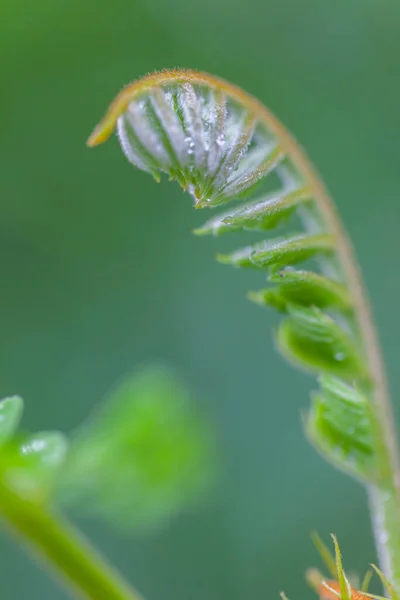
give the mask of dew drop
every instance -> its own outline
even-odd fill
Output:
[[[46,445],[44,441],[42,440],[38,440],[36,439],[27,444],[22,446],[20,451],[23,455],[27,455],[32,453],[33,452],[39,452],[45,449]]]
[[[385,531],[381,531],[379,535],[379,540],[382,545],[386,544],[389,538],[387,531],[383,530]]]
[[[345,354],[342,352],[336,352],[334,356],[335,360],[339,361],[343,361],[345,358]]]
[[[172,92],[168,91],[169,92],[165,92],[165,97],[168,103],[170,103],[172,106],[173,101],[173,97]]]

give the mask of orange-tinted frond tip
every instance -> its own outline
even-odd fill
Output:
[[[87,146],[93,147],[106,141],[113,132],[118,118],[126,109],[128,105],[136,96],[149,90],[154,86],[161,85],[171,82],[175,82],[207,85],[215,89],[222,90],[238,102],[245,104],[248,109],[253,111],[269,122],[270,128],[282,138],[287,138],[287,144],[292,145],[291,141],[285,130],[275,118],[260,102],[236,86],[210,74],[188,69],[174,69],[151,73],[123,88],[113,101],[104,117],[87,140]]]
[[[110,136],[112,132],[112,128],[105,128],[101,122],[99,125],[97,125],[89,137],[87,141],[87,147],[93,147],[99,145],[106,141]]]
[[[319,595],[321,600],[336,600],[340,599],[340,586],[338,582],[333,580],[326,580],[321,583],[319,589]],[[369,600],[370,596],[361,592],[361,591],[355,589],[351,589],[351,600]]]

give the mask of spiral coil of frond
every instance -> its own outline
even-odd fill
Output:
[[[285,315],[276,336],[279,348],[290,361],[317,374],[320,381],[320,391],[314,395],[306,424],[307,433],[318,449],[332,461],[358,477],[372,479],[374,475],[375,435],[370,399],[375,383],[364,339],[354,312],[355,287],[351,288],[337,233],[327,217],[327,207],[322,205],[318,190],[303,173],[301,153],[294,154],[289,135],[258,102],[237,88],[214,77],[189,71],[169,71],[149,76],[123,90],[89,140],[89,145],[95,145],[105,140],[116,126],[121,147],[130,162],[158,178],[161,171],[176,181],[193,196],[196,208],[214,207],[238,200],[237,204],[209,220],[196,233],[218,235],[246,230],[268,232],[267,239],[218,258],[221,263],[267,272],[270,286],[249,294],[249,298],[263,305],[272,305]],[[270,232],[289,223],[294,215],[301,220],[301,231],[271,237]],[[263,193],[262,186],[272,172],[277,176],[281,186],[273,192]]]

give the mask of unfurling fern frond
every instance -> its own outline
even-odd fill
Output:
[[[368,306],[349,242],[327,193],[304,154],[288,132],[262,104],[235,86],[207,74],[184,70],[173,70],[150,75],[125,88],[116,98],[105,117],[89,138],[88,146],[94,146],[106,140],[116,127],[122,149],[130,162],[158,178],[161,171],[176,181],[193,196],[195,208],[214,207],[238,200],[195,231],[198,235],[238,233],[243,230],[266,232],[266,240],[239,249],[231,254],[217,256],[221,263],[255,269],[267,275],[270,286],[250,293],[249,298],[260,304],[276,307],[284,316],[276,336],[278,347],[290,361],[318,375],[321,389],[314,395],[305,426],[308,436],[320,452],[342,469],[385,490],[390,497],[396,497],[396,485],[390,474],[396,471],[396,447],[382,364]],[[270,234],[272,230],[300,222],[300,230]],[[280,185],[271,193],[271,173]]]

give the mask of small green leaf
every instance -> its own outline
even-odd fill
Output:
[[[371,566],[380,578],[381,582],[384,587],[388,592],[392,600],[399,600],[399,596],[394,588],[392,583],[388,580],[384,573],[376,566],[373,563]]]
[[[368,590],[371,579],[373,575],[373,571],[372,569],[368,569],[363,579],[360,587],[360,591],[364,593],[368,592]]]
[[[137,373],[123,382],[111,395],[101,410],[75,435],[64,472],[60,494],[60,500],[76,506],[83,512],[108,518],[112,523],[124,528],[147,528],[169,519],[183,508],[193,503],[204,493],[211,481],[214,461],[210,451],[211,436],[206,423],[196,412],[189,399],[189,394],[173,373],[163,368],[149,368]]]
[[[234,214],[232,210],[221,213],[210,219],[205,223],[201,226],[193,230],[193,233],[198,236],[212,235],[217,236],[226,232],[231,231],[237,231],[241,228],[235,227],[225,222],[227,218],[228,219]]]
[[[325,418],[330,425],[339,432],[344,439],[348,438],[349,441],[355,448],[368,454],[373,454],[374,450],[374,441],[371,409],[369,400],[363,394],[353,387],[334,377],[325,376],[320,379]]]
[[[341,600],[350,600],[352,596],[352,592],[350,584],[347,578],[343,569],[341,557],[340,548],[335,535],[331,534],[334,544],[335,550],[335,554],[336,568],[341,595]]]
[[[349,335],[342,329],[336,321],[316,307],[308,308],[289,305],[289,316],[279,327],[277,337],[278,346],[281,351],[290,361],[307,370],[318,372],[323,371],[337,375],[345,379],[359,379],[367,380],[368,377],[363,360]]]
[[[231,138],[231,142],[229,146],[224,152],[221,162],[215,177],[212,182],[212,187],[219,190],[212,199],[205,200],[209,206],[214,206],[226,202],[228,198],[232,198],[232,192],[229,196],[227,193],[228,185],[233,183],[233,178],[232,174],[237,174],[243,157],[246,155],[249,145],[254,133],[255,123],[254,116],[247,112],[242,117],[242,122],[240,130],[238,129]],[[237,195],[236,190],[233,195]],[[199,207],[203,204],[200,202]]]
[[[193,231],[197,235],[205,235],[209,234],[218,235],[226,232],[242,230],[270,230],[276,227],[282,222],[288,219],[298,205],[310,199],[310,194],[304,187],[288,193],[285,193],[281,191],[271,194],[264,198],[259,198],[235,210],[232,209],[209,220],[201,227]]]
[[[336,282],[331,279],[310,271],[289,269],[285,269],[278,272],[274,272],[270,277],[270,281],[279,285],[279,293],[289,302],[306,306],[315,306],[319,308],[332,308],[344,311],[348,311],[351,307],[351,300],[347,289],[342,285]]]
[[[278,272],[273,272],[269,278],[271,282],[281,284],[275,288],[265,288],[258,291],[252,291],[248,293],[248,298],[253,301],[261,305],[272,307],[282,312],[286,312],[289,304],[297,304],[303,306],[334,309],[345,312],[350,310],[351,304],[349,295],[346,289],[338,283],[321,275],[307,271],[301,271],[290,269],[285,269]]]
[[[318,235],[307,235],[291,236],[286,239],[270,240],[240,249],[228,255],[217,255],[217,260],[224,264],[231,264],[237,267],[249,267],[258,268],[271,267],[278,269],[304,261],[318,254],[330,254],[334,248],[334,237],[328,234],[322,234]]]
[[[306,426],[306,432],[313,445],[329,460],[341,469],[346,470],[359,478],[370,479],[374,477],[375,461],[375,441],[372,411],[368,399],[354,387],[334,377],[324,376],[321,380],[321,392],[314,395]]]
[[[217,254],[216,259],[222,264],[227,264],[232,265],[236,267],[247,267],[259,269],[262,267],[255,263],[252,258],[255,252],[264,250],[270,246],[272,242],[264,241],[259,243],[241,248],[229,254]]]
[[[119,140],[129,161],[139,168],[152,174],[155,179],[159,181],[159,176],[157,171],[158,165],[153,156],[149,153],[144,145],[136,134],[129,121],[124,119],[121,123],[119,130]]]
[[[336,564],[335,559],[331,552],[323,541],[320,537],[317,532],[312,532],[311,537],[313,542],[325,564],[331,577],[334,579],[337,579],[337,575]]]
[[[257,304],[264,306],[268,306],[285,313],[287,309],[287,301],[284,296],[281,295],[279,290],[274,289],[270,288],[266,288],[261,290],[255,291],[251,291],[247,293],[247,298]]]
[[[21,418],[23,411],[23,400],[18,396],[13,396],[3,399],[0,403],[0,446],[9,441],[15,433]]]
[[[311,258],[318,254],[331,254],[335,247],[334,238],[331,234],[319,234],[317,235],[303,235],[296,237],[291,237],[277,244],[273,244],[268,248],[257,250],[253,254],[252,259],[254,263],[262,267],[271,266],[276,269],[284,267],[288,265],[293,265]]]
[[[284,159],[286,155],[284,148],[279,144],[270,149],[266,144],[264,148],[250,149],[247,153],[247,155],[243,152],[241,156],[241,161],[238,167],[231,168],[234,174],[230,176],[215,195],[210,203],[208,199],[204,202],[199,204],[199,206],[215,206],[229,201],[233,198],[238,198],[249,195],[257,186],[261,180],[274,170]]]
[[[7,483],[20,494],[33,500],[43,502],[49,497],[66,456],[68,447],[68,443],[64,434],[55,431],[34,433],[18,443],[15,439],[6,447],[2,467],[6,471]]]
[[[259,200],[240,208],[231,215],[224,218],[224,223],[234,229],[255,230],[265,231],[273,229],[292,215],[295,208],[307,200],[311,198],[310,194],[304,187],[285,194],[282,192],[270,196],[263,200]]]

